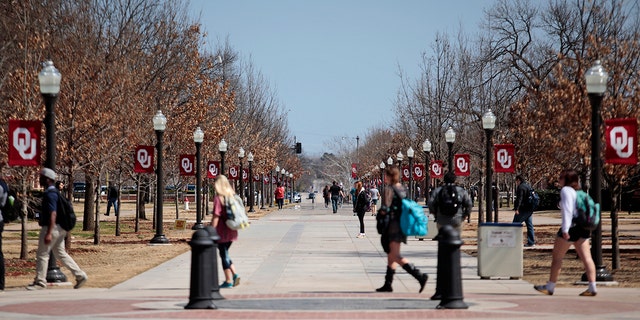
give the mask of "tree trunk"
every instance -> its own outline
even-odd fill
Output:
[[[100,219],[99,221],[100,215],[99,204],[101,199],[100,196],[101,190],[99,177],[96,181],[97,186],[95,188],[95,191],[93,193],[95,201],[95,212],[94,243],[95,245],[99,245],[100,241],[100,223],[99,225]],[[94,190],[94,189],[88,189],[87,187],[87,190]]]
[[[85,191],[84,198],[83,227],[83,231],[89,231],[93,230],[94,226],[94,203],[93,199],[94,195],[93,191],[94,189],[94,180],[89,174],[85,173]]]

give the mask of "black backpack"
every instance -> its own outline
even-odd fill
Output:
[[[453,216],[457,214],[461,205],[462,201],[460,200],[460,196],[455,185],[451,184],[446,184],[448,185],[443,186],[439,193],[439,201],[440,213],[449,216]]]
[[[56,191],[58,194],[57,208],[56,215],[56,223],[60,225],[65,231],[69,231],[74,228],[77,220],[73,207],[70,201],[65,197]]]
[[[10,199],[9,201],[9,196],[13,195],[10,189],[4,180],[0,178],[0,186],[5,193],[7,194],[7,198],[5,203],[1,208],[0,206],[0,211],[3,217],[3,220],[9,222],[17,219],[18,215],[17,208],[19,206],[12,205]]]

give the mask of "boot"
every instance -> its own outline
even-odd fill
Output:
[[[408,263],[404,265],[403,264],[403,269],[413,276],[416,280],[417,279],[420,285],[419,293],[421,293],[423,290],[425,286],[428,279],[428,275],[425,273],[421,273],[419,269],[416,268],[413,264],[409,263]]]
[[[390,268],[388,265],[387,268],[385,278],[385,282],[383,286],[379,288],[376,289],[377,292],[392,292],[393,290],[391,285],[392,285],[393,278],[395,273],[395,270]]]

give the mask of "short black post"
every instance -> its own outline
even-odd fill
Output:
[[[195,231],[189,244],[192,249],[191,270],[189,303],[185,307],[185,309],[217,309],[213,302],[211,294],[211,280],[213,269],[208,265],[212,259],[211,256],[215,256],[214,243],[206,230],[200,229]]]
[[[460,248],[463,243],[457,230],[450,225],[445,225],[439,229],[438,260],[438,285],[442,296],[440,304],[435,308],[440,309],[467,309],[468,305],[463,300],[461,269],[460,258]]]
[[[211,281],[211,287],[210,294],[213,300],[221,300],[225,299],[220,293],[219,281],[218,272],[218,264],[217,260],[218,252],[218,247],[217,242],[220,238],[215,228],[209,225],[204,228],[208,233],[210,238],[213,242],[213,254],[211,258],[210,263],[212,263],[212,269],[211,267],[213,273]]]

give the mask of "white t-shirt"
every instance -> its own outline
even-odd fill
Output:
[[[373,200],[377,200],[379,197],[379,191],[376,187],[370,189],[371,199]]]
[[[561,189],[560,196],[560,206],[562,217],[562,222],[561,229],[563,233],[568,233],[569,229],[572,225],[574,217],[576,213],[576,203],[577,195],[576,190],[569,186],[565,186]]]

